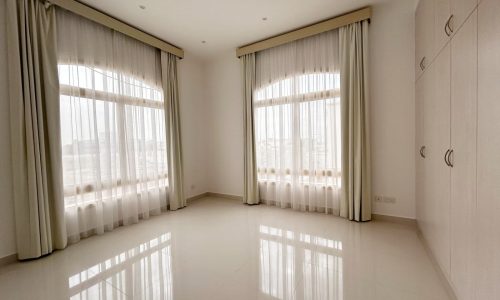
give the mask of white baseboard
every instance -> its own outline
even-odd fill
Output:
[[[228,199],[241,201],[241,202],[243,201],[243,197],[241,196],[228,194],[220,193],[209,192],[207,193],[209,197],[216,197]]]
[[[393,216],[378,214],[372,214],[372,220],[376,220],[389,222],[402,224],[414,226],[416,227],[416,220],[414,219],[402,217]],[[234,200],[243,201],[243,197],[241,196],[222,193],[210,192],[206,192],[189,198],[187,200],[188,203],[205,197],[215,197],[229,199]]]
[[[187,203],[190,203],[196,200],[210,196],[208,192],[204,192],[206,193],[203,193],[190,197],[186,199]]]
[[[394,223],[409,225],[416,228],[417,226],[416,220],[414,219],[402,217],[393,216],[378,214],[372,214],[372,220],[380,221],[384,221]]]
[[[243,197],[241,196],[226,194],[222,193],[206,192],[187,198],[187,203],[190,203],[196,200],[201,199],[207,197],[213,197],[222,198],[226,199],[243,201]]]
[[[17,254],[13,253],[15,254],[8,255],[0,258],[0,267],[2,267],[6,265],[10,264],[17,261]]]

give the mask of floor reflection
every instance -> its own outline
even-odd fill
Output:
[[[263,225],[260,225],[259,231],[260,237],[260,258],[259,279],[261,292],[276,299],[323,299],[334,300],[343,299],[343,285],[342,242],[308,234],[295,232]]]
[[[173,287],[171,237],[171,233],[167,233],[160,236],[121,253],[69,277],[68,282],[70,291],[71,299],[124,299],[131,296],[137,299],[173,299]]]
[[[39,300],[84,299],[144,299],[209,300],[291,300],[335,299],[342,300],[365,299],[376,300],[399,299],[450,299],[440,278],[419,239],[414,227],[384,222],[357,223],[318,214],[297,213],[265,206],[247,207],[236,201],[212,198],[193,202],[187,209],[161,216],[96,237],[89,238],[64,250],[39,259],[16,263],[0,267],[0,299],[35,299]]]

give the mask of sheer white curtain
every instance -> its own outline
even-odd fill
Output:
[[[69,241],[74,241],[91,234],[100,234],[117,226],[130,224],[166,209],[168,202],[168,192],[165,117],[161,84],[161,68],[159,52],[151,47],[66,11],[59,9],[57,14],[58,32],[58,66],[60,85],[60,107],[64,186],[65,214]]]
[[[338,31],[334,30],[257,53],[256,66],[256,86],[254,94],[255,137],[258,174],[259,191],[262,202],[283,207],[291,207],[295,209],[339,214],[339,201],[341,185],[341,143],[339,50]]]

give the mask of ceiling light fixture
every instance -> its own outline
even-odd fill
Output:
[[[147,9],[146,8],[146,6],[142,5],[138,6],[143,10]]]
[[[205,44],[207,42],[204,40],[202,40],[201,43]]]
[[[262,19],[263,21],[267,21],[268,18],[267,17],[263,17]]]

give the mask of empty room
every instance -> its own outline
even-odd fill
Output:
[[[0,0],[0,300],[119,300],[124,299],[207,300],[500,300],[500,0]]]

